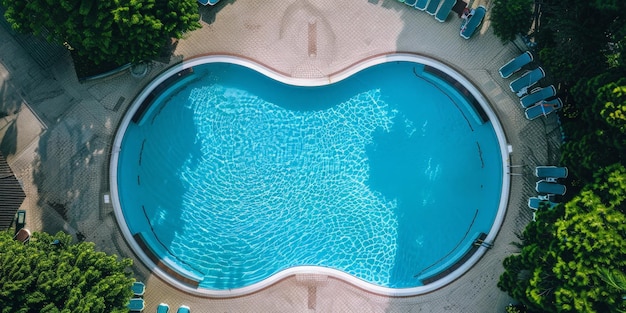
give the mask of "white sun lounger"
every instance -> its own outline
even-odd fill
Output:
[[[428,5],[429,4],[429,0],[418,0],[415,5],[415,8],[420,9],[418,10],[424,11]]]
[[[539,178],[549,179],[552,178],[552,179],[567,178],[568,174],[568,171],[567,167],[547,166],[537,166],[535,169],[535,176]]]
[[[486,8],[481,5],[475,9],[473,14],[471,16],[466,22],[461,25],[460,36],[465,39],[469,39],[476,31],[481,24],[486,14]]]
[[[531,107],[525,110],[525,115],[528,120],[533,120],[540,116],[546,116],[561,108],[562,108],[563,104],[560,98],[556,98],[552,100],[542,101],[538,104]]]
[[[533,61],[533,54],[528,51],[523,53],[512,59],[502,66],[499,70],[500,76],[503,78],[507,78],[518,71],[524,66],[528,64]]]
[[[457,2],[457,0],[443,0],[443,2],[437,12],[435,16],[435,19],[440,22],[445,22],[450,13]]]
[[[545,180],[541,180],[536,183],[536,191],[540,193],[547,194],[564,195],[566,192],[566,186],[564,185],[552,182],[549,182]]]
[[[441,0],[430,0],[427,7],[426,8],[426,12],[430,14],[431,15],[435,15],[436,12],[441,2]]]
[[[539,67],[527,72],[521,76],[510,83],[510,87],[511,91],[517,94],[520,96],[527,93],[528,88],[532,87],[535,84],[540,80],[545,77],[545,71],[540,67]]]
[[[543,88],[537,88],[530,93],[520,98],[520,103],[523,108],[527,108],[532,106],[545,99],[552,97],[556,95],[556,91],[555,86],[551,85]]]
[[[528,207],[533,210],[537,210],[546,205],[550,209],[559,204],[551,201],[542,197],[530,197],[528,201]]]

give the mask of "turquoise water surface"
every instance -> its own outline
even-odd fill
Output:
[[[290,267],[308,265],[333,268],[379,286],[397,288],[421,286],[423,278],[436,274],[460,258],[471,246],[478,233],[489,233],[498,209],[502,185],[502,159],[494,129],[489,121],[484,122],[462,94],[438,77],[424,72],[424,65],[408,62],[390,62],[371,67],[335,84],[318,87],[300,87],[283,84],[245,67],[226,63],[211,63],[193,67],[194,73],[175,84],[161,94],[138,122],[129,124],[123,139],[118,166],[118,182],[121,206],[130,231],[153,237],[171,255],[177,266],[198,274],[201,287],[222,290],[248,286]]]

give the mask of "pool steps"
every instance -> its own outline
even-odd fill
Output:
[[[155,102],[161,97],[170,95],[174,92],[178,91],[178,89],[173,89],[169,88],[174,84],[183,80],[186,81],[195,78],[193,67],[184,69],[166,79],[149,93],[137,109],[132,118],[132,122],[141,125],[145,122],[145,117],[150,115],[156,108],[150,104]]]
[[[144,232],[140,232],[133,236],[135,240],[140,246],[144,252],[147,252],[148,257],[162,270],[175,277],[180,281],[196,289],[204,278],[201,274],[194,271],[186,269],[178,265],[178,260],[168,252],[165,247],[152,236]]]
[[[465,249],[461,249],[451,260],[453,262],[447,262],[436,268],[432,270],[425,273],[419,275],[418,278],[424,285],[429,284],[441,279],[446,276],[453,272],[457,269],[463,264],[481,247],[481,244],[476,244],[484,241],[488,235],[482,232],[474,236],[474,239],[470,247]]]
[[[452,77],[442,71],[430,66],[426,65],[421,76],[432,81],[433,79],[442,80],[447,84],[438,84],[447,89],[446,94],[455,94],[466,99],[468,101],[458,101],[462,105],[465,107],[467,112],[471,115],[478,125],[481,125],[489,121],[489,118],[484,110],[479,103],[469,91]],[[453,102],[457,105],[457,101]]]

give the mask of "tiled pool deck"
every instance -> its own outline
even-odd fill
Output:
[[[487,19],[473,39],[465,40],[459,36],[460,20],[451,14],[445,23],[440,23],[427,13],[413,9],[395,0],[304,0],[244,1],[222,0],[217,6],[201,8],[203,28],[190,33],[178,43],[170,63],[153,63],[145,77],[137,78],[126,72],[115,77],[81,84],[77,82],[69,56],[56,60],[51,67],[43,70],[5,30],[0,27],[0,148],[18,178],[22,181],[27,197],[21,208],[27,210],[27,227],[35,231],[82,233],[101,250],[135,259],[135,276],[146,283],[146,312],[154,312],[159,302],[167,302],[174,311],[179,305],[186,304],[195,312],[499,312],[512,300],[496,286],[503,258],[517,250],[511,243],[532,218],[525,201],[534,193],[533,166],[558,162],[559,130],[555,115],[527,122],[515,95],[508,90],[509,79],[500,79],[496,69],[521,51],[513,44],[500,42],[494,35]],[[509,204],[505,220],[494,245],[474,267],[459,279],[436,291],[418,297],[390,298],[371,294],[335,279],[311,276],[291,277],[251,295],[230,299],[214,299],[198,297],[180,292],[152,274],[134,255],[122,237],[110,205],[103,202],[103,195],[108,192],[108,163],[110,148],[117,125],[131,101],[152,78],[170,65],[195,56],[211,54],[237,55],[251,59],[286,75],[298,78],[320,78],[339,71],[363,59],[394,52],[417,53],[442,61],[472,80],[491,103],[513,148],[510,164],[526,166],[513,168]],[[482,4],[489,8],[489,1],[479,0],[472,5]]]

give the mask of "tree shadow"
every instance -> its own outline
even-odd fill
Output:
[[[17,147],[17,122],[16,124],[17,114],[21,111],[22,99],[19,95],[19,92],[7,81],[3,81],[0,90],[0,134],[2,137],[0,141],[0,151],[6,156],[8,156],[16,153]]]
[[[64,231],[72,234],[77,233],[84,233],[88,235],[97,228],[99,221],[98,214],[100,208],[98,198],[101,192],[101,184],[97,181],[100,169],[108,159],[106,152],[106,143],[98,136],[93,134],[88,130],[94,125],[86,125],[78,121],[67,119],[40,135],[36,155],[32,163],[33,181],[39,193],[36,205],[44,209],[41,222],[43,231],[50,233]]]

